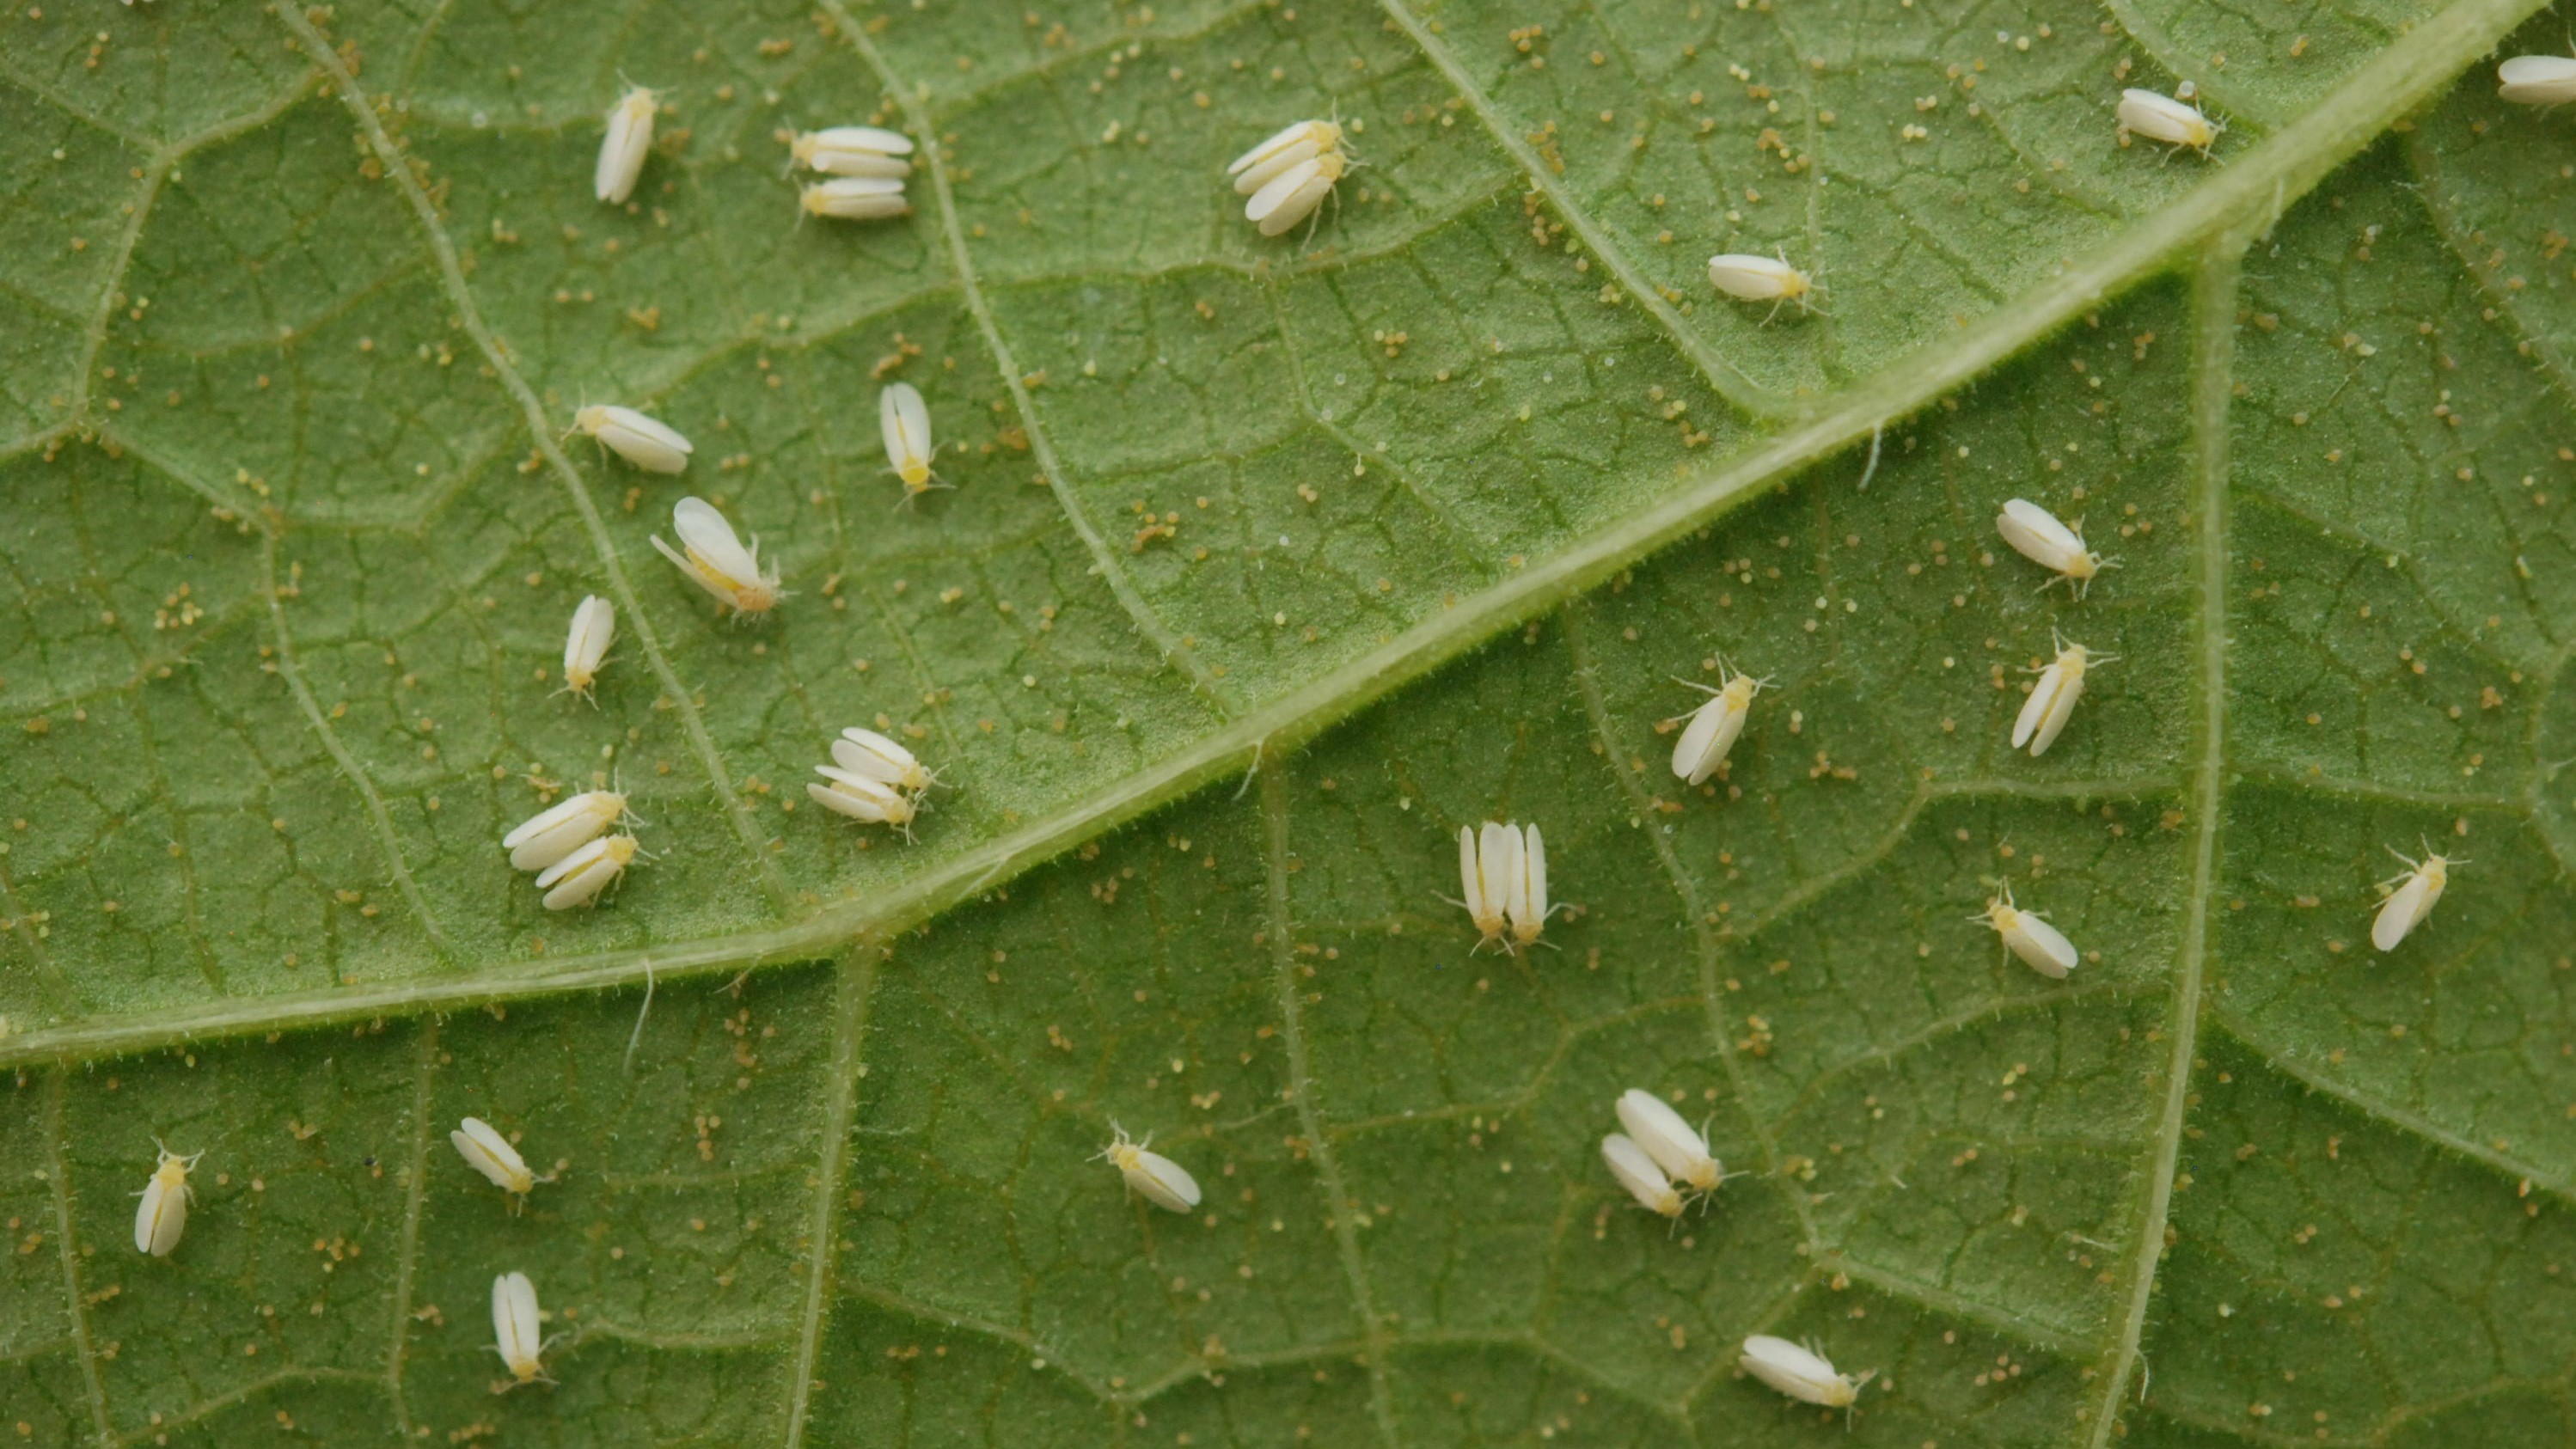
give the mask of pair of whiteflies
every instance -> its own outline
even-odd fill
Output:
[[[180,1244],[195,1196],[188,1179],[204,1153],[176,1154],[156,1140],[156,1167],[140,1195],[134,1233],[136,1250],[157,1257],[166,1257]],[[535,1176],[513,1144],[487,1123],[467,1116],[450,1137],[460,1155],[485,1177],[521,1201],[542,1180]]]
[[[1600,1142],[1601,1155],[1613,1177],[1642,1207],[1668,1219],[1678,1219],[1691,1199],[1707,1200],[1728,1176],[1702,1134],[1662,1100],[1641,1089],[1629,1089],[1617,1101],[1614,1109],[1624,1131],[1606,1135]]]
[[[1523,947],[1538,944],[1546,921],[1558,907],[1550,904],[1546,847],[1539,825],[1487,822],[1480,826],[1461,826],[1458,836],[1462,899],[1456,903],[1466,908],[1480,935],[1477,950],[1491,943],[1514,955]]]
[[[534,872],[544,908],[557,911],[595,904],[643,852],[631,831],[608,833],[614,825],[641,823],[629,812],[627,795],[613,789],[587,791],[568,797],[525,821],[502,837],[513,869]]]
[[[854,820],[891,825],[910,838],[910,825],[924,807],[923,798],[938,781],[936,772],[926,768],[908,748],[886,735],[868,728],[850,727],[829,745],[833,763],[814,767],[824,782],[807,784],[808,796],[817,804]]]
[[[871,126],[841,126],[794,134],[790,139],[791,164],[824,175],[827,179],[799,187],[800,213],[834,220],[875,220],[906,216],[912,210],[906,189],[915,142],[898,132]]]
[[[1278,236],[1314,215],[1355,162],[1343,148],[1344,130],[1336,120],[1307,120],[1291,123],[1238,157],[1228,168],[1236,193],[1247,197],[1243,215],[1266,237]]]

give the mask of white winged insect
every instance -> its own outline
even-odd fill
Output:
[[[615,790],[595,790],[571,796],[528,819],[504,836],[502,846],[511,852],[510,864],[522,871],[544,871],[591,842],[627,814],[627,796]]]
[[[829,746],[835,763],[840,768],[919,795],[938,783],[937,773],[923,766],[906,747],[882,733],[861,727],[849,727]]]
[[[156,1139],[156,1168],[139,1196],[134,1235],[137,1250],[155,1257],[167,1257],[182,1239],[194,1197],[187,1177],[204,1153],[174,1154]]]
[[[1709,778],[1724,763],[1740,735],[1756,694],[1770,682],[1733,669],[1720,661],[1722,686],[1714,688],[1683,679],[1677,681],[1711,696],[1688,716],[1672,757],[1672,772],[1686,783],[1695,787]]]
[[[450,1135],[452,1144],[467,1163],[497,1187],[512,1195],[512,1212],[517,1212],[538,1181],[515,1146],[500,1132],[481,1119],[469,1116]]]
[[[697,497],[684,497],[674,507],[673,524],[682,546],[676,550],[656,535],[652,545],[702,589],[740,617],[767,613],[780,602],[779,576],[774,566],[764,571],[758,557],[757,537],[746,548],[721,512]]]
[[[532,1282],[525,1273],[513,1271],[496,1276],[492,1290],[492,1315],[496,1349],[513,1378],[510,1387],[538,1381],[555,1382],[545,1372],[541,1357],[548,1344],[542,1329],[543,1318]]]
[[[876,176],[842,176],[800,188],[799,204],[802,214],[838,220],[874,220],[904,216],[912,211],[902,179]]]
[[[2028,744],[2030,755],[2035,758],[2045,753],[2058,737],[2084,693],[2089,669],[2118,660],[2118,656],[2094,654],[2083,645],[2054,637],[2056,658],[2039,670],[2039,678],[2018,715],[2010,739],[2014,750]]]
[[[1276,237],[1315,215],[1352,164],[1340,150],[1327,150],[1282,169],[1249,197],[1243,212],[1263,237]]]
[[[2037,914],[2018,907],[2008,883],[2004,883],[1979,914],[1970,918],[1994,929],[2011,954],[2046,978],[2063,980],[2079,962],[2078,951],[2064,934]]]
[[[868,126],[842,126],[795,134],[790,141],[792,165],[831,175],[854,177],[903,178],[911,172],[908,156],[915,150],[913,140],[894,131]]]
[[[593,685],[615,636],[615,611],[612,603],[602,596],[586,595],[576,609],[570,622],[563,656],[565,689],[593,701]]]
[[[1663,1171],[1700,1194],[1712,1193],[1724,1179],[1723,1167],[1710,1150],[1704,1136],[1661,1099],[1641,1089],[1629,1089],[1617,1101],[1615,1111],[1625,1132]]]
[[[2372,945],[2382,953],[2393,951],[2431,913],[2446,889],[2450,867],[2468,863],[2432,852],[2426,844],[2424,857],[2419,861],[2390,848],[2390,852],[2409,867],[2408,871],[2378,885],[2385,897],[2375,917],[2372,930]]]
[[[2210,119],[2193,104],[2149,89],[2126,88],[2116,110],[2121,132],[2132,133],[2178,149],[2188,147],[2206,156],[2225,127]]]
[[[936,453],[929,413],[923,395],[912,385],[898,381],[887,384],[880,393],[880,418],[882,439],[888,463],[905,486],[907,500],[937,486],[932,469]]]
[[[1336,121],[1308,120],[1291,123],[1244,153],[1227,167],[1238,195],[1254,195],[1273,180],[1299,164],[1339,148],[1343,132]]]
[[[910,841],[910,825],[922,808],[916,800],[871,774],[835,766],[817,766],[814,771],[829,783],[807,782],[808,797],[822,807],[864,823],[881,823],[896,826]]]
[[[1783,255],[1766,257],[1758,254],[1721,254],[1710,257],[1707,269],[1709,281],[1716,290],[1735,300],[1773,303],[1772,311],[1764,318],[1766,324],[1776,316],[1780,306],[1795,301],[1803,314],[1819,310],[1812,301],[1817,288],[1811,274],[1788,263]]]
[[[1487,822],[1480,827],[1462,826],[1458,837],[1463,904],[1480,933],[1479,945],[1500,943],[1508,952],[1538,942],[1545,922],[1554,909],[1549,900],[1545,843],[1539,827]]]
[[[2498,68],[2498,96],[2508,102],[2545,107],[2576,101],[2576,57],[2531,55],[2508,58]]]
[[[1201,1201],[1201,1191],[1193,1175],[1169,1158],[1150,1150],[1150,1136],[1142,1142],[1133,1141],[1113,1122],[1114,1139],[1097,1157],[1111,1162],[1120,1171],[1127,1186],[1157,1206],[1176,1213],[1186,1213],[1195,1209]]]
[[[1804,1403],[1850,1411],[1856,1403],[1860,1388],[1876,1375],[1875,1369],[1856,1376],[1840,1373],[1820,1352],[1782,1338],[1756,1334],[1745,1339],[1738,1365],[1748,1374],[1777,1391]]]
[[[1998,532],[2013,549],[2056,574],[2043,588],[2064,581],[2080,599],[2102,569],[2119,567],[2117,562],[2089,549],[2077,528],[2066,524],[2048,510],[2026,500],[2017,498],[2006,501],[1995,520]]]
[[[685,470],[694,447],[686,437],[668,425],[637,410],[621,406],[594,404],[577,409],[572,430],[593,438],[635,466],[653,472],[675,475]]]
[[[594,175],[595,196],[601,203],[624,204],[631,195],[653,143],[659,94],[638,85],[625,91],[609,110]]]
[[[591,840],[539,874],[535,884],[544,893],[541,899],[546,910],[557,911],[595,905],[602,894],[618,882],[641,851],[633,835],[619,834]]]
[[[1612,1133],[1601,1139],[1600,1150],[1605,1164],[1619,1184],[1644,1208],[1668,1219],[1677,1219],[1683,1211],[1683,1200],[1662,1169],[1639,1143],[1622,1134]]]

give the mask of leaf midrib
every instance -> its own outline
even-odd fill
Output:
[[[1602,582],[1656,549],[1708,524],[1785,474],[1823,459],[1965,384],[2085,311],[2161,272],[2175,255],[2228,232],[2268,227],[2298,195],[2416,106],[2538,7],[2538,0],[2460,0],[2352,74],[2316,108],[2219,170],[2180,203],[2142,222],[2083,263],[2063,271],[2016,306],[1991,313],[1953,338],[1863,381],[1743,456],[1684,484],[1659,503],[1619,521],[1209,733],[1158,764],[1120,779],[1045,819],[971,849],[894,887],[775,928],[651,948],[482,967],[448,979],[370,984],[89,1019],[0,1038],[0,1066],[141,1050],[185,1040],[636,984],[649,978],[811,959],[916,925],[1087,839],[1317,734],[1489,639]],[[361,100],[350,103],[400,186],[416,190],[417,178]],[[589,498],[526,394],[530,426],[587,517]],[[338,58],[292,7],[278,12],[328,73]],[[454,250],[431,211],[418,219],[444,266]],[[720,799],[730,791],[711,741],[701,754]],[[625,592],[624,570],[601,540],[611,586]],[[777,870],[764,851],[751,849],[765,875]],[[343,73],[334,82],[345,98],[359,95]],[[473,300],[450,266],[457,301]],[[685,706],[688,695],[665,676],[664,687]],[[498,343],[474,316],[476,341]]]

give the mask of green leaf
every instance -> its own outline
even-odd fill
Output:
[[[1844,1442],[1867,1445],[2555,1444],[2566,1437],[2576,1139],[2562,668],[2576,625],[2569,120],[2499,103],[2482,60],[2563,43],[2527,0],[2294,7],[1842,5],[952,7],[150,4],[0,17],[0,561],[0,1053],[16,1097],[0,1121],[0,1443],[1153,1444],[1813,1443],[1846,1428],[1736,1372],[1744,1334],[1810,1338],[1867,1383]],[[495,845],[511,824],[594,780],[631,792],[650,852],[598,910],[548,914]],[[921,137],[908,220],[797,225],[780,132],[865,119]],[[1220,180],[1226,159],[1289,119],[1336,113],[1361,161],[1310,238],[1257,239]],[[1493,954],[1452,903],[1456,829],[1491,818],[1542,823],[1560,915],[1535,952]],[[1596,1154],[1628,1087],[1701,1115],[1735,1178],[1674,1225],[1621,1196]],[[793,593],[772,619],[733,628],[647,542],[689,491],[761,535]],[[899,736],[943,774],[911,843],[808,805],[799,784],[846,724]],[[1769,680],[1723,774],[1691,790],[1666,769],[1674,725],[1726,660]],[[1993,511],[2017,495],[2074,518],[2121,564],[2077,600],[1996,541]],[[550,1383],[494,1397],[490,1281],[524,1270],[551,1312]],[[2113,655],[2046,756],[2004,744],[2055,633]],[[589,168],[622,74],[668,99],[634,204],[593,203]],[[2117,91],[2189,81],[2230,129],[2208,158],[2117,141]],[[646,407],[698,443],[685,479],[646,474],[561,432],[592,401]],[[887,377],[929,397],[947,488],[900,508],[872,418]],[[2424,847],[2461,860],[2439,908],[2393,953],[2368,947],[2374,883]],[[1728,303],[1703,278],[1716,250],[1779,252],[1823,279],[1821,312]],[[2020,966],[1974,914],[2003,881],[2085,952],[2062,983]],[[188,1233],[166,1259],[128,1246],[157,1141],[198,1158]],[[585,592],[617,602],[621,638],[591,705],[558,692],[562,627]],[[1199,1211],[1160,1213],[1094,1159],[1116,1125],[1197,1174]],[[545,1181],[518,1212],[442,1141],[470,1113],[512,1135]]]

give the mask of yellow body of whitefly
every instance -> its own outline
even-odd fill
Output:
[[[2124,89],[2116,111],[2121,130],[2170,146],[2191,148],[2206,154],[2224,128],[2204,115],[2194,104],[2144,88]]]
[[[871,126],[842,126],[795,134],[790,141],[792,163],[817,172],[845,177],[902,178],[912,169],[906,157],[914,150],[914,142],[899,133]]]
[[[459,1128],[451,1131],[451,1142],[466,1162],[497,1187],[515,1196],[523,1196],[532,1190],[537,1181],[516,1147],[496,1129],[481,1119],[469,1116],[462,1120]]]
[[[1293,167],[1339,148],[1343,132],[1337,122],[1310,120],[1291,123],[1238,157],[1227,169],[1238,194],[1252,196]]]
[[[605,117],[605,129],[595,169],[594,188],[598,201],[621,205],[629,199],[652,147],[659,95],[645,87],[631,87],[612,106]]]
[[[657,473],[676,474],[685,470],[694,445],[674,428],[638,410],[618,405],[592,404],[576,410],[573,430],[591,437],[637,467]]]
[[[1722,1179],[1722,1169],[1702,1134],[1662,1100],[1641,1089],[1629,1089],[1617,1101],[1615,1111],[1626,1134],[1670,1177],[1701,1193],[1714,1191]]]
[[[1337,150],[1327,150],[1286,167],[1255,191],[1245,205],[1244,214],[1264,237],[1276,237],[1311,217],[1329,195],[1348,168],[1347,158]]]
[[[930,417],[923,395],[909,383],[895,382],[887,384],[880,394],[881,437],[887,459],[909,494],[919,494],[933,486],[932,464],[935,453]]]
[[[2056,741],[2083,695],[2091,667],[2110,661],[2110,656],[2096,656],[2080,644],[2060,640],[2054,660],[2039,670],[2039,677],[2019,713],[2010,738],[2012,747],[2020,750],[2026,743],[2033,758],[2043,755]]]
[[[703,590],[739,616],[764,614],[776,607],[782,596],[775,568],[764,569],[758,557],[758,539],[746,547],[727,520],[714,507],[695,497],[684,497],[674,507],[673,524],[682,546],[676,549],[655,535],[651,544]]]
[[[2008,886],[1988,901],[1979,918],[1999,935],[2009,952],[2034,970],[2051,979],[2064,979],[2079,962],[2079,954],[2065,935],[2037,914],[2018,908]]]
[[[600,596],[586,595],[576,609],[569,624],[563,660],[566,690],[591,699],[597,674],[615,637],[615,610],[610,601]]]
[[[1150,1150],[1147,1143],[1133,1142],[1113,1123],[1114,1140],[1099,1154],[1119,1170],[1127,1186],[1159,1207],[1181,1214],[1195,1209],[1201,1201],[1201,1191],[1193,1175],[1169,1158]]]
[[[1770,1387],[1794,1399],[1827,1408],[1848,1409],[1855,1405],[1860,1387],[1876,1374],[1874,1370],[1856,1377],[1838,1372],[1822,1354],[1793,1342],[1768,1335],[1755,1335],[1745,1339],[1738,1364],[1745,1372]]]
[[[2382,885],[2389,892],[2373,918],[2372,939],[2374,947],[2383,953],[2393,951],[2412,931],[2428,917],[2446,890],[2449,869],[2458,862],[2439,854],[2427,853],[2420,861],[2398,855],[2410,868],[2404,875]]]
[[[158,1154],[154,1171],[141,1193],[135,1223],[135,1247],[153,1257],[166,1257],[177,1247],[184,1233],[194,1194],[187,1177],[203,1153],[183,1155],[172,1152],[156,1143]]]
[[[901,178],[867,176],[845,176],[805,186],[799,192],[799,206],[805,214],[836,220],[868,220],[893,218],[909,214],[911,207]]]
[[[613,835],[590,841],[539,875],[536,882],[545,909],[556,911],[595,905],[602,894],[620,880],[639,852],[638,842],[632,835]]]
[[[1612,1133],[1601,1139],[1600,1150],[1605,1164],[1618,1182],[1641,1207],[1666,1218],[1677,1218],[1684,1209],[1683,1199],[1662,1169],[1639,1143],[1622,1134]]]
[[[627,797],[620,792],[603,790],[576,794],[535,815],[504,836],[502,846],[511,852],[510,862],[514,869],[543,872],[594,840],[626,813]]]
[[[1672,757],[1672,773],[1691,786],[1701,785],[1725,762],[1748,720],[1750,706],[1763,686],[1761,681],[1743,673],[1727,671],[1721,687],[1714,690],[1695,684],[1691,687],[1707,690],[1710,697],[1688,716]]]
[[[492,1290],[492,1315],[496,1349],[513,1378],[513,1386],[546,1379],[541,1356],[545,1347],[542,1330],[543,1318],[531,1280],[522,1272],[508,1272],[495,1277]]]

